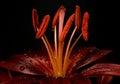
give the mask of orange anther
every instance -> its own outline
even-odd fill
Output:
[[[80,6],[76,5],[75,16],[75,26],[77,26],[77,31],[81,30],[80,29],[81,21],[81,15]]]
[[[52,26],[52,30],[54,30],[56,24],[58,23],[59,19],[59,14],[60,10],[64,10],[65,11],[66,10],[63,5],[61,6],[60,7],[56,13],[53,19]]]
[[[82,24],[82,33],[83,37],[85,40],[86,42],[88,39],[88,26],[89,14],[88,12],[85,12],[83,17]]]
[[[40,26],[36,35],[36,39],[39,39],[45,32],[47,28],[48,24],[50,20],[50,15],[45,15]]]
[[[34,29],[35,33],[37,29],[39,26],[39,21],[37,11],[36,9],[32,9],[32,22]]]
[[[66,36],[66,35],[68,32],[74,20],[75,16],[74,12],[69,18],[66,23],[64,27],[60,37],[60,41],[63,41]]]

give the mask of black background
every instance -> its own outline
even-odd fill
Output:
[[[67,10],[66,17],[67,17],[74,12],[76,3],[77,4],[80,5],[82,13],[82,14],[86,11],[88,11],[90,14],[89,33],[89,39],[88,44],[92,46],[95,46],[99,48],[106,49],[110,49],[114,51],[115,53],[115,58],[117,63],[120,63],[119,60],[119,42],[120,38],[119,35],[120,35],[118,31],[119,31],[119,16],[118,11],[119,13],[118,7],[119,6],[115,4],[118,2],[112,1],[106,2],[99,0],[100,1],[94,0],[25,0],[21,0],[11,1],[3,3],[2,9],[1,12],[2,15],[0,17],[2,18],[1,20],[2,22],[0,30],[0,60],[5,59],[10,56],[16,53],[21,53],[26,51],[30,49],[35,49],[37,48],[39,44],[38,43],[35,39],[34,36],[35,36],[32,24],[31,18],[31,14],[32,8],[36,8],[38,11],[39,17],[41,21],[43,17],[46,14],[50,14],[52,19],[54,15],[58,8],[62,5],[64,5]],[[51,38],[51,33],[47,33],[50,34],[48,37]],[[49,25],[48,32],[50,29],[51,25]]]

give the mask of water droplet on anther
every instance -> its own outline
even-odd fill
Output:
[[[24,66],[20,66],[20,70],[22,71],[26,68]]]

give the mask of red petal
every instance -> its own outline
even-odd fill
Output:
[[[0,68],[0,84],[2,82],[10,79],[8,72],[8,71],[2,68]]]
[[[39,76],[25,75],[17,75],[19,76],[14,76],[14,77],[7,81],[2,82],[2,84],[39,84],[39,81],[40,77]]]
[[[74,51],[72,56],[70,58],[69,64],[68,73],[70,73],[74,70],[78,69],[91,63],[103,57],[112,51],[108,50],[102,50],[98,49],[95,47],[82,47],[80,48],[78,50],[78,48]]]
[[[91,84],[91,82],[89,78],[87,77],[81,76],[81,74],[75,74],[77,75],[73,75],[65,78],[56,78],[58,79],[47,77],[49,78],[43,78],[40,80],[40,84]]]
[[[6,68],[10,70],[19,72],[27,74],[38,75],[45,73],[47,73],[45,69],[46,69],[44,65],[49,64],[47,63],[46,62],[46,61],[42,59],[42,62],[37,56],[33,58],[32,57],[31,58],[29,54],[31,53],[27,54],[29,55],[25,54],[19,54],[15,55],[4,61],[2,61],[0,62],[0,66]],[[34,57],[36,55],[35,53]],[[39,59],[38,61],[37,58],[38,58]]]
[[[62,78],[56,78],[58,79],[47,77],[49,78],[43,78],[40,80],[40,84],[71,84],[69,80],[70,79]]]
[[[81,55],[85,55],[84,56],[81,61],[80,60],[76,67],[76,69],[78,69],[91,63],[96,61],[101,58],[105,56],[111,52],[111,50],[102,50],[98,49],[95,47],[91,47],[81,50],[80,54],[81,53],[84,53]]]
[[[83,75],[86,76],[96,76],[103,75],[107,75],[120,76],[120,65],[118,64],[102,63],[98,64],[97,64],[83,71],[82,72]]]
[[[76,73],[78,74],[74,74],[72,78],[71,76],[71,80],[70,78],[71,81],[71,84],[91,84],[91,80],[87,77],[80,75],[82,74]]]
[[[113,76],[102,76],[100,77],[95,78],[95,84],[110,84],[111,80],[112,82]]]

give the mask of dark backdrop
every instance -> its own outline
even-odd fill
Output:
[[[82,13],[86,11],[88,11],[90,14],[89,33],[89,39],[88,44],[93,46],[97,46],[99,48],[106,49],[110,49],[114,51],[115,53],[115,58],[118,63],[120,63],[119,60],[119,38],[120,40],[118,29],[119,31],[119,22],[118,15],[119,17],[117,4],[112,1],[106,2],[99,0],[55,0],[20,0],[12,1],[10,0],[9,2],[5,2],[2,7],[1,14],[2,14],[0,17],[4,19],[0,20],[2,21],[2,24],[0,30],[0,60],[5,59],[10,56],[16,53],[21,53],[26,51],[30,49],[34,49],[38,48],[38,43],[35,39],[34,37],[35,35],[33,29],[31,18],[31,14],[32,8],[36,8],[41,19],[46,14],[50,14],[52,19],[54,15],[54,14],[61,5],[63,5],[66,7],[67,11],[67,16],[68,16],[74,11],[76,3],[77,4],[81,6]],[[50,37],[48,37],[53,34],[49,33],[50,35],[47,37],[51,38]],[[52,26],[50,24],[50,26],[49,28]],[[48,29],[49,32],[50,29]]]

